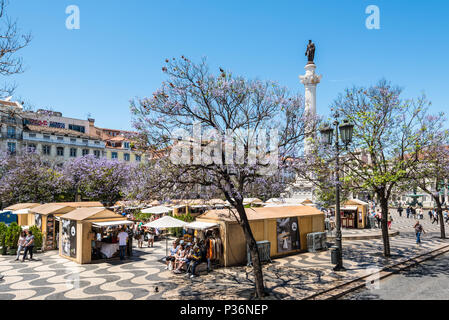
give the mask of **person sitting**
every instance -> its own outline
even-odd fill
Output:
[[[170,269],[173,269],[174,263],[175,265],[176,256],[178,249],[178,247],[176,241],[173,242],[173,246],[170,250],[169,254],[166,258],[166,265],[165,270]],[[170,267],[171,264],[171,268]]]
[[[182,268],[187,266],[190,262],[190,258],[192,253],[192,247],[191,243],[188,243],[185,248],[184,256],[183,257],[179,259],[178,268],[179,272],[176,273],[180,273],[182,269]]]
[[[200,248],[199,246],[195,244],[188,258],[189,260],[187,267],[187,274],[189,277],[189,274],[191,279],[192,278],[196,277],[195,272],[196,267],[201,261],[201,257],[202,257]]]
[[[175,257],[174,269],[174,273],[181,273],[180,267],[183,259],[185,258],[185,255],[186,251],[183,243],[181,244],[180,244],[176,254]]]

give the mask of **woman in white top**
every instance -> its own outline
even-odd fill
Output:
[[[26,233],[25,231],[21,231],[20,236],[18,242],[18,244],[17,255],[15,260],[18,261],[19,259],[21,250],[25,248],[26,238]]]

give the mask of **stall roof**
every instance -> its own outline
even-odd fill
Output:
[[[96,207],[98,208],[79,208],[72,211],[62,216],[61,215],[61,219],[67,219],[79,221],[83,221],[97,219],[118,219],[123,220],[123,217],[120,215],[103,207],[102,208]]]
[[[43,215],[56,214],[61,213],[59,214],[64,214],[69,212],[73,210],[75,210],[75,208],[71,206],[57,203],[48,203],[32,208],[29,213],[35,213]]]
[[[4,209],[7,210],[11,211],[25,209],[30,209],[42,205],[38,203],[19,203],[21,204],[16,204],[8,207]]]
[[[217,223],[204,222],[200,221],[195,221],[193,222],[188,224],[184,227],[185,229],[204,230],[215,228],[219,226]]]
[[[98,201],[92,201],[88,202],[60,202],[56,203],[59,204],[73,207],[77,208],[92,207],[104,207],[102,203]]]
[[[249,220],[259,220],[281,218],[299,216],[324,215],[324,213],[317,209],[313,207],[307,206],[280,206],[276,207],[269,207],[247,208],[245,209],[247,216]],[[226,221],[236,221],[234,216],[230,209],[224,209],[222,210],[211,210],[197,217],[197,219],[219,220]],[[238,216],[237,210],[233,209],[234,214]]]
[[[121,220],[117,221],[107,221],[97,222],[93,223],[94,226],[103,227],[111,226],[122,225],[129,225],[134,223],[134,222],[127,220]]]

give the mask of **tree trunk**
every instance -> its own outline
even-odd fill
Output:
[[[390,246],[388,228],[388,199],[382,194],[378,194],[378,195],[381,205],[382,219],[381,217],[382,236],[384,248],[384,256],[387,257],[391,257]]]
[[[254,237],[248,221],[243,203],[237,203],[237,210],[239,214],[241,221],[241,226],[244,232],[246,242],[248,246],[251,253],[255,282],[255,287],[256,291],[255,294],[256,298],[260,298],[265,296],[266,294],[263,279],[263,274],[259,254],[257,247],[257,243]]]
[[[441,239],[445,239],[446,238],[445,233],[445,229],[443,213],[442,205],[440,201],[435,199],[437,201],[435,201],[437,205],[437,210],[438,218],[440,222],[440,225]]]

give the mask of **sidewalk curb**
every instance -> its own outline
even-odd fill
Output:
[[[345,295],[350,292],[357,290],[366,285],[366,279],[373,275],[375,273],[357,278],[332,288],[322,291],[301,299],[302,300],[333,300]],[[449,252],[449,244],[439,248],[395,264],[383,267],[379,273],[379,280],[383,279],[415,265],[434,258],[442,254]]]

